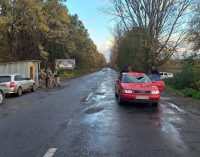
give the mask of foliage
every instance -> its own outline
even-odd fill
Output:
[[[191,97],[196,99],[200,99],[200,92],[197,90],[190,88],[186,88],[182,90],[182,91],[184,95],[184,96]]]
[[[173,88],[178,90],[184,94],[184,96],[192,97],[198,99],[200,99],[200,69],[197,69],[194,64],[195,60],[192,55],[189,57],[185,59],[185,64],[183,68],[182,72],[175,74],[174,78],[166,80],[166,83]]]
[[[185,96],[190,97],[194,97],[192,96],[196,95],[196,93],[197,91],[191,88],[186,88],[182,90],[182,91],[184,95]]]
[[[124,33],[120,40],[118,40],[118,43],[114,45],[112,52],[111,60],[112,64],[116,64],[121,69],[126,65],[131,65],[135,71],[143,71],[147,72],[151,69],[152,65],[153,67],[154,57],[151,52],[150,45],[153,41],[149,35],[150,34],[147,34],[145,30],[138,28],[136,28],[128,32]],[[156,45],[156,41],[154,41],[155,43]]]
[[[77,66],[84,69],[96,68],[105,64],[105,59],[103,55],[99,53],[95,45],[92,40],[91,40],[87,31],[83,24],[79,19],[77,15],[70,15],[67,9],[62,0],[47,0],[43,1],[39,0],[1,0],[0,3],[0,61],[8,61],[32,59],[39,59],[45,62],[46,64],[47,60],[50,65],[54,65],[55,59],[66,58],[72,58],[76,59]]]
[[[169,79],[167,82],[172,85],[173,85],[174,88],[179,89],[183,89],[187,87],[190,88],[192,88],[193,82],[195,81],[194,78],[195,80],[194,75],[195,75],[193,70],[192,66],[185,66],[182,72],[175,74],[175,75],[173,79]]]

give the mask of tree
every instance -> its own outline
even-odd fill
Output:
[[[88,70],[97,68],[104,64],[105,58],[98,51],[94,43],[90,38],[87,30],[79,19],[77,15],[73,16],[69,14],[68,10],[65,4],[63,2],[66,0],[1,0],[0,3],[0,61],[13,61],[31,59],[39,59],[43,61],[43,63],[48,63],[54,67],[55,59],[66,58],[75,58],[79,68],[82,69]]]
[[[126,65],[132,65],[133,69],[137,71],[143,71],[147,72],[150,70],[148,66],[152,64],[152,57],[150,52],[150,48],[148,45],[152,40],[150,36],[147,36],[146,32],[142,29],[140,28],[137,28],[125,33],[121,39],[118,44],[117,53],[117,57],[116,62],[119,68],[121,69]]]
[[[16,1],[11,1],[6,5],[1,5],[5,7],[4,8],[3,15],[2,13],[1,19],[7,19],[3,21],[6,23],[6,27],[4,29],[4,40],[8,43],[8,47],[7,52],[9,60],[18,60],[26,58],[27,59],[40,59],[40,52],[39,47],[41,39],[41,34],[48,31],[49,30],[46,22],[44,17],[44,13],[42,9],[42,3],[38,1],[34,0],[19,0],[21,1],[14,0]]]
[[[188,19],[185,15],[189,9],[188,9],[192,2],[192,0],[111,0],[112,8],[113,8],[111,14],[117,17],[120,23],[123,27],[123,31],[129,32],[135,28],[139,28],[143,29],[147,37],[151,37],[151,41],[148,44],[150,56],[152,61],[149,65],[150,68],[153,65],[159,66],[167,61],[173,54],[176,50],[180,43],[185,39],[186,29],[185,25]]]
[[[189,41],[193,43],[193,50],[196,51],[200,49],[200,4],[199,2],[197,6],[196,4],[195,13],[192,19],[190,26],[189,37]]]

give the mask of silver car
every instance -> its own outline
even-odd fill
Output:
[[[23,77],[22,75],[17,74],[13,74],[11,75],[0,75],[0,86],[1,86],[5,87],[6,91],[5,95],[6,94],[18,94],[16,95],[20,96],[22,95],[24,91],[30,91],[30,89],[33,93],[36,89],[36,85],[35,81],[28,78]]]

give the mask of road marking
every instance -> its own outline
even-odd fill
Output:
[[[57,148],[50,148],[43,157],[53,157],[55,154],[57,150]]]
[[[93,92],[92,92],[87,96],[86,101],[90,101],[88,100],[93,96]]]
[[[180,108],[176,105],[172,103],[168,103],[171,107],[177,110],[178,112],[185,113],[185,111],[184,110]]]

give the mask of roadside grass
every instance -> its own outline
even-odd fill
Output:
[[[169,85],[166,85],[166,91],[170,93],[172,93],[179,96],[184,96],[184,95],[181,91],[176,89]]]
[[[191,98],[200,100],[200,91],[190,88],[178,89],[177,89],[170,85],[167,85],[166,87],[166,91],[171,93],[175,93],[173,94],[180,96],[189,97]]]

